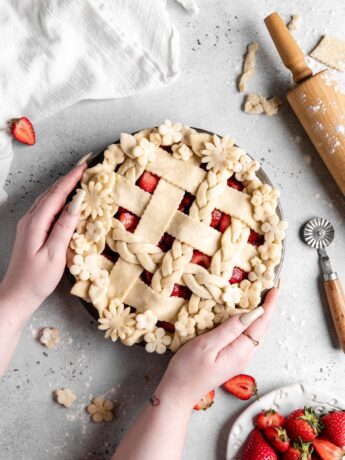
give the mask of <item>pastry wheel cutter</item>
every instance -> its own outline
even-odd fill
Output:
[[[322,274],[327,297],[334,323],[342,350],[345,352],[345,295],[340,281],[336,272],[332,271],[330,260],[325,249],[332,243],[335,234],[333,225],[326,219],[317,217],[308,221],[302,228],[302,237],[304,242],[311,247],[317,249],[319,255]]]

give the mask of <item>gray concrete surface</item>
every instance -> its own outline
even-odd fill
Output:
[[[259,40],[261,48],[257,58],[257,75],[250,80],[248,88],[268,96],[277,94],[283,97],[290,84],[289,74],[281,65],[262,22],[265,15],[279,8],[285,19],[296,12],[302,16],[302,23],[296,37],[307,52],[312,48],[322,34],[329,33],[344,39],[343,21],[345,10],[344,1],[324,2],[320,0],[277,2],[272,0],[242,1],[199,0],[200,16],[190,17],[177,5],[170,6],[174,21],[181,34],[181,77],[170,87],[121,100],[82,102],[37,125],[37,144],[31,149],[15,146],[15,157],[6,187],[10,197],[6,204],[0,207],[0,276],[5,272],[18,219],[29,207],[34,198],[75,163],[86,152],[104,147],[116,139],[121,131],[131,132],[155,125],[167,118],[224,134],[229,132],[244,149],[261,161],[270,178],[282,190],[282,205],[289,224],[286,255],[282,276],[282,291],[279,308],[264,346],[247,371],[257,378],[260,391],[265,392],[281,385],[299,381],[313,382],[344,397],[344,356],[335,346],[335,337],[321,285],[316,254],[300,242],[298,232],[300,225],[311,216],[320,215],[330,219],[335,224],[336,236],[334,244],[329,251],[334,266],[345,281],[344,200],[285,101],[279,115],[271,118],[257,115],[248,115],[241,111],[242,97],[236,90],[235,81],[240,71],[244,50],[250,41]],[[168,362],[168,356],[151,356],[138,347],[130,348],[104,340],[95,323],[76,298],[69,295],[69,282],[64,278],[55,293],[46,301],[29,322],[7,374],[0,381],[0,460],[91,459],[108,459],[135,415],[153,391]],[[193,414],[185,450],[185,460],[224,459],[228,432],[233,419],[247,405],[218,390],[216,403],[208,412]],[[115,422],[103,425],[91,424],[85,411],[85,406],[95,394],[105,394],[118,400]],[[62,344],[55,349],[45,350],[35,338],[38,328],[54,325],[62,330]],[[59,406],[52,400],[52,391],[60,387],[70,387],[79,398],[70,411]]]

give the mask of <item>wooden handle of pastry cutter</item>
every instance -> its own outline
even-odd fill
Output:
[[[265,18],[265,23],[268,30],[280,56],[284,64],[292,73],[294,82],[298,83],[312,76],[312,70],[306,65],[304,55],[292,36],[279,14],[275,12]]]
[[[337,280],[325,281],[325,285],[326,293],[331,312],[337,333],[342,350],[345,352],[345,295],[340,281],[336,279]]]

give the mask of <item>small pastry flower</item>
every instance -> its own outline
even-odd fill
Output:
[[[159,354],[164,354],[167,348],[171,343],[171,337],[167,334],[163,328],[156,328],[154,331],[146,333],[144,337],[145,343],[146,341],[145,350],[150,353],[155,352]]]
[[[194,317],[197,326],[199,330],[211,329],[213,327],[214,313],[204,308],[202,308]]]
[[[241,296],[241,290],[238,286],[234,285],[228,285],[224,290],[224,292],[222,296],[222,299],[228,307],[232,308],[236,307],[234,306],[239,303]]]
[[[252,282],[246,279],[241,282],[239,286],[242,291],[241,298],[239,305],[242,308],[248,309],[252,309],[259,305],[262,288],[262,284],[258,281]]]
[[[179,144],[175,144],[172,146],[173,156],[175,158],[183,161],[187,161],[192,157],[193,153],[192,150],[185,144],[181,143]]]
[[[101,330],[106,330],[105,338],[109,338],[114,342],[119,338],[123,340],[129,336],[134,330],[135,324],[135,314],[131,313],[129,307],[125,308],[123,303],[119,299],[115,298],[116,299],[112,299],[108,307],[103,311],[104,317],[99,319],[98,322],[101,324],[97,327]]]
[[[281,256],[281,244],[275,243],[269,243],[265,242],[265,244],[258,247],[258,250],[263,261],[275,260],[279,260]]]
[[[154,328],[158,320],[157,316],[153,314],[152,310],[148,309],[143,313],[139,314],[137,314],[136,319],[136,328],[139,329],[144,329],[148,331],[152,331]]]
[[[81,214],[82,218],[88,218],[90,215],[94,221],[99,216],[103,216],[106,212],[113,204],[113,200],[107,189],[103,189],[103,186],[101,182],[95,182],[94,180],[90,180],[88,184],[82,183],[82,187],[86,193],[84,201],[81,208]]]
[[[279,190],[272,188],[269,184],[264,184],[254,191],[252,196],[251,201],[254,207],[254,218],[259,221],[264,222],[270,218],[275,212],[277,206],[279,195]]]
[[[91,274],[95,272],[96,271],[96,267],[92,266],[92,264],[87,262],[91,260],[87,255],[85,258],[82,255],[78,254],[73,257],[72,265],[69,269],[71,274],[83,281],[85,281],[89,279]]]
[[[278,242],[282,241],[285,237],[285,231],[289,225],[284,221],[280,221],[277,214],[273,214],[267,221],[262,224],[261,228],[265,235],[265,241],[269,243],[273,243],[274,241]]]
[[[71,390],[66,388],[67,389],[57,389],[55,393],[57,402],[61,405],[62,405],[68,408],[72,406],[72,405],[75,401],[77,397],[76,396]]]
[[[133,156],[137,159],[138,163],[143,166],[146,166],[147,163],[154,160],[155,159],[156,151],[156,145],[144,137],[139,140],[137,145],[133,148],[132,152]]]
[[[242,150],[234,146],[234,140],[229,138],[228,136],[224,136],[223,138],[219,138],[217,135],[213,135],[212,142],[205,142],[205,149],[201,150],[201,162],[206,164],[207,171],[211,169],[216,173],[220,171],[225,169],[232,170],[235,161],[237,162],[243,152]]]
[[[175,322],[175,329],[179,334],[181,337],[185,337],[193,335],[195,335],[195,327],[196,323],[195,319],[188,315],[188,314],[187,310],[183,307],[180,311],[178,315],[178,321]]]
[[[253,180],[256,176],[256,172],[260,169],[260,165],[257,161],[253,160],[247,155],[242,155],[237,163],[234,165],[233,170],[234,170],[236,179],[240,181],[249,181]]]
[[[53,328],[47,327],[42,329],[41,335],[39,341],[48,348],[52,348],[56,346],[60,341],[60,330],[57,328]]]
[[[254,257],[250,262],[253,268],[252,270],[248,275],[248,279],[253,282],[255,281],[259,281],[262,283],[262,287],[266,289],[271,288],[273,285],[275,274],[273,269],[268,269],[264,263],[258,257]]]
[[[227,305],[223,304],[216,304],[214,308],[214,315],[215,313],[214,319],[214,323],[217,324],[223,323],[225,321],[236,314],[237,311],[235,307],[231,307]]]
[[[75,232],[72,237],[70,244],[71,249],[77,254],[82,255],[89,252],[90,248],[90,244],[83,234],[78,234],[80,233]]]
[[[99,242],[101,239],[105,237],[106,231],[103,224],[100,220],[97,220],[93,222],[88,222],[86,225],[86,235],[89,240],[95,243]]]
[[[92,399],[92,402],[88,405],[86,409],[89,414],[91,414],[91,420],[98,423],[103,422],[109,422],[113,420],[113,416],[114,402],[110,400],[101,397],[101,396],[97,396]]]
[[[162,144],[166,146],[169,146],[176,143],[180,142],[182,139],[182,124],[180,123],[173,123],[169,120],[165,120],[164,124],[160,125],[158,129],[159,134],[162,136]]]

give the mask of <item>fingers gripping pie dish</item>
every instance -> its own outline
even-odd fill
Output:
[[[187,341],[215,327],[230,317],[257,308],[262,292],[273,285],[276,267],[280,262],[286,225],[277,215],[279,192],[258,178],[259,164],[238,147],[231,138],[198,132],[190,127],[166,120],[160,127],[141,131],[134,135],[121,133],[120,142],[109,146],[105,151],[101,162],[85,170],[81,183],[85,195],[79,222],[68,251],[68,267],[76,281],[71,292],[94,305],[99,314],[99,329],[105,330],[105,337],[115,341],[119,339],[128,346],[143,341],[148,352],[164,353],[168,349],[175,351]]]

